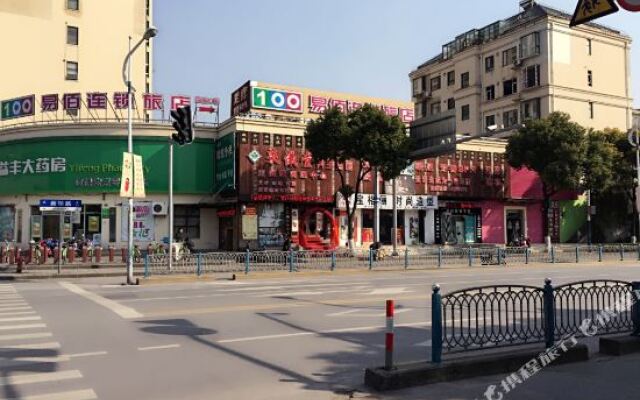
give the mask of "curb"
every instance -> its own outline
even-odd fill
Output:
[[[529,350],[514,351],[506,354],[477,356],[435,364],[425,362],[399,365],[394,369],[389,371],[382,368],[366,368],[364,384],[378,391],[385,391],[401,389],[416,386],[467,379],[477,377],[512,373],[519,370],[525,364],[539,355],[543,350]],[[589,350],[585,344],[578,344],[555,361],[552,366],[589,360]]]
[[[607,338],[603,337],[599,339],[599,353],[612,356],[621,356],[636,353],[640,353],[640,337],[636,336],[625,336],[621,337]]]

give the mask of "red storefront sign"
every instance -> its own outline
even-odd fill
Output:
[[[284,202],[307,203],[334,203],[334,196],[313,196],[290,194],[255,194],[251,196],[251,201],[269,201]]]
[[[236,215],[236,210],[234,209],[227,209],[223,210],[218,210],[217,212],[217,216],[220,218],[227,218],[232,217]]]

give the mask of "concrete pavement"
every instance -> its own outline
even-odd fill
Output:
[[[120,286],[121,278],[95,278],[70,281],[23,282],[0,285],[0,340],[0,374],[0,398],[79,399],[341,399],[352,398],[455,399],[480,398],[488,383],[500,381],[499,377],[437,385],[381,395],[367,392],[362,383],[364,367],[382,364],[384,357],[384,299],[395,299],[397,304],[396,327],[396,360],[403,363],[429,357],[430,297],[432,283],[440,283],[444,292],[471,286],[510,283],[542,285],[545,277],[550,277],[558,284],[585,279],[640,279],[640,265],[626,264],[622,266],[582,265],[552,265],[539,267],[451,269],[431,271],[388,272],[317,276],[301,276],[233,281],[224,280],[135,287]],[[577,394],[604,394],[615,383],[621,399],[637,386],[637,380],[628,379],[632,362],[639,360],[633,356],[622,359],[600,359],[576,366],[562,366],[544,371],[512,394],[514,399],[527,399],[544,392],[547,398],[607,398],[603,397],[573,397],[572,388],[577,385]],[[46,378],[27,377],[39,373],[63,373],[58,375],[38,375]],[[608,384],[594,379],[595,375],[609,378]],[[40,319],[14,320],[33,316]]]

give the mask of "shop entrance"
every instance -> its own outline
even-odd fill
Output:
[[[435,224],[436,243],[455,245],[482,243],[482,233],[481,210],[477,208],[452,208],[450,209],[441,209],[436,213]]]
[[[524,242],[526,234],[525,217],[525,211],[522,209],[505,209],[506,216],[505,219],[506,229],[505,227],[506,239],[507,246],[520,246]]]
[[[319,207],[315,207],[306,210],[302,215],[299,234],[299,238],[300,244],[303,248],[313,250],[328,250],[338,248],[339,241],[338,228],[336,220],[330,211],[324,208]]]

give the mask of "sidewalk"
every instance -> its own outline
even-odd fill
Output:
[[[637,400],[640,388],[637,373],[640,362],[640,354],[619,357],[593,355],[591,360],[587,362],[551,367],[544,369],[528,380],[519,385],[508,394],[503,393],[501,400],[531,400],[546,399],[579,400],[589,399],[598,400]],[[484,394],[490,384],[500,387],[500,383],[507,374],[418,387],[387,393],[359,393],[351,398],[360,399],[414,400],[463,400],[486,399]],[[496,394],[491,399],[498,399],[500,395]]]
[[[244,268],[239,268],[235,270],[213,271],[204,269],[198,277],[195,266],[186,268],[176,265],[174,272],[168,274],[166,270],[149,269],[149,277],[143,280],[149,283],[167,283],[181,281],[229,279],[234,275],[238,280],[254,280],[291,277],[343,275],[354,275],[366,273],[403,272],[409,273],[414,272],[453,270],[461,271],[472,269],[493,270],[497,271],[506,269],[538,269],[555,268],[563,266],[573,267],[578,266],[586,268],[624,266],[638,266],[638,261],[607,261],[601,262],[577,263],[542,263],[495,265],[475,265],[471,267],[463,264],[450,264],[439,267],[427,264],[423,267],[412,266],[407,269],[400,263],[396,264],[389,264],[383,263],[376,265],[371,269],[363,265],[341,266],[332,271],[329,267],[324,268],[297,266],[294,272],[289,272],[288,267],[279,265],[280,269],[251,270],[249,274],[244,274]],[[22,280],[68,278],[110,277],[123,276],[126,272],[126,267],[124,263],[102,264],[98,265],[90,264],[75,263],[73,264],[63,264],[59,275],[57,265],[52,264],[23,266],[23,273],[16,273],[16,265],[0,264],[0,280]],[[142,279],[144,275],[144,264],[134,264],[134,275]]]

